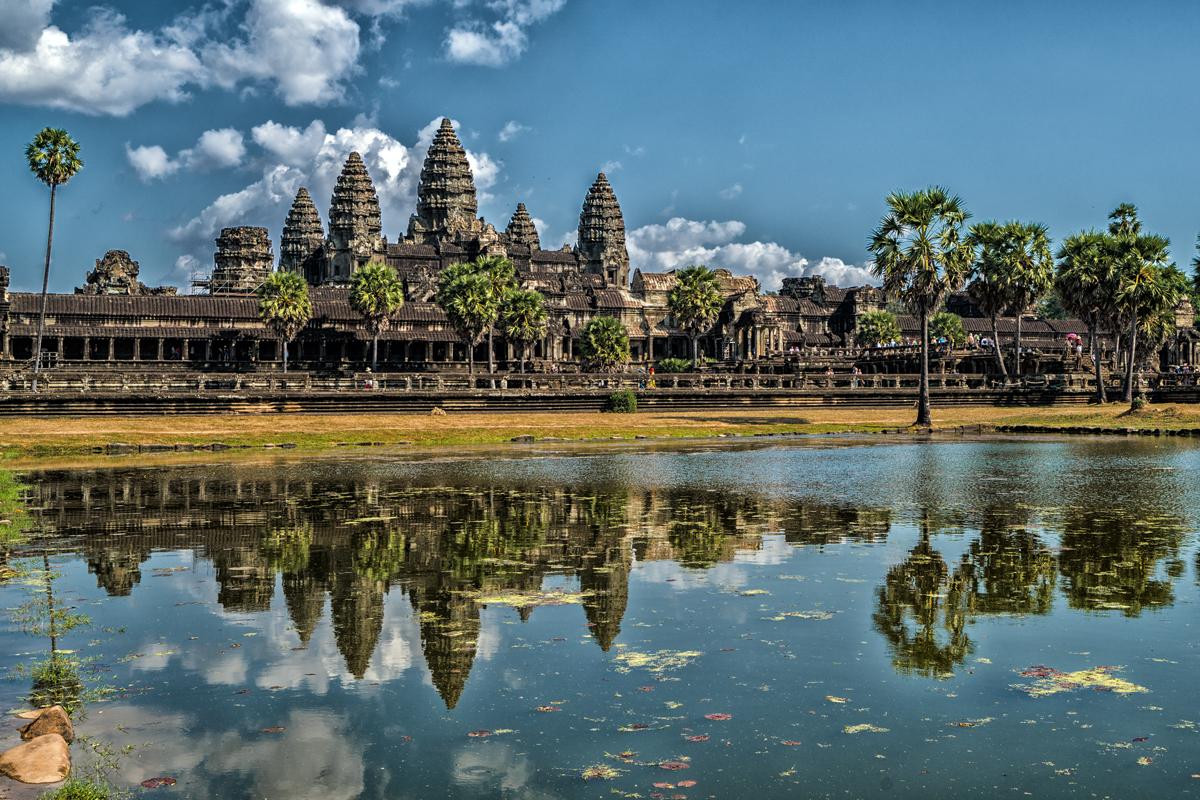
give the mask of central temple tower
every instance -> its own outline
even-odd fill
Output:
[[[612,189],[604,173],[600,173],[585,199],[579,222],[577,244],[580,259],[584,273],[600,275],[608,285],[628,289],[630,265],[625,239],[625,230],[622,214]]]
[[[433,244],[442,239],[449,239],[454,232],[479,228],[476,218],[478,210],[476,192],[470,167],[464,150],[456,135],[449,119],[443,119],[429,149],[421,171],[416,213],[410,217],[407,239],[417,244]]]

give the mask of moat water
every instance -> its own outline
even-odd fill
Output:
[[[178,783],[155,791],[193,798],[476,798],[1091,797],[1178,796],[1200,792],[1200,622],[1197,618],[1197,526],[1200,521],[1200,446],[1190,440],[1075,438],[916,441],[881,437],[829,437],[767,443],[658,445],[581,450],[546,447],[456,451],[420,458],[396,452],[248,457],[142,466],[114,459],[75,469],[31,470],[17,476],[32,488],[25,511],[41,536],[27,552],[51,551],[56,596],[109,632],[73,632],[57,645],[99,659],[88,672],[112,693],[88,705],[80,728],[109,743],[138,745],[113,780],[125,788],[162,776]],[[32,661],[46,644],[13,628],[0,633],[3,667]],[[10,582],[0,588],[7,609],[26,602],[32,587]],[[7,709],[19,708],[29,682],[0,683]]]

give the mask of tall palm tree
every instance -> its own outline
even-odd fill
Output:
[[[476,271],[488,278],[491,292],[496,303],[497,312],[508,293],[518,288],[514,266],[511,260],[497,256],[493,256],[477,259],[472,265]],[[495,372],[493,334],[493,324],[497,318],[493,318],[487,329],[488,355],[488,369],[490,374]]]
[[[546,336],[548,325],[548,318],[542,295],[535,291],[517,291],[508,292],[499,315],[504,336],[510,341],[516,343],[520,351],[520,372],[525,373],[525,362],[530,345]]]
[[[276,335],[281,341],[283,372],[287,373],[288,346],[308,322],[312,313],[312,306],[307,283],[303,277],[296,273],[286,272],[273,272],[257,291],[259,299],[258,316]]]
[[[962,231],[968,215],[957,196],[951,196],[941,186],[910,192],[893,192],[887,199],[889,210],[871,237],[868,249],[874,254],[873,274],[883,278],[883,290],[888,297],[900,299],[909,308],[916,311],[921,325],[921,370],[917,425],[931,426],[928,355],[929,347],[929,317],[939,306],[947,294],[961,288],[968,274],[973,260],[973,250]]]
[[[386,264],[371,262],[358,269],[352,276],[349,297],[350,307],[363,318],[365,326],[372,335],[372,370],[377,371],[378,341],[380,333],[390,325],[392,317],[404,304],[403,286],[394,269]]]
[[[970,228],[969,244],[977,251],[977,259],[973,267],[973,278],[967,286],[968,295],[981,311],[990,317],[992,332],[992,347],[999,373],[1007,379],[1007,372],[999,342],[997,317],[1007,305],[1007,289],[1004,272],[998,255],[1001,239],[1001,226],[995,221],[979,222]]]
[[[30,169],[38,179],[51,188],[50,213],[39,322],[34,355],[34,370],[33,389],[37,389],[37,376],[40,367],[48,294],[48,282],[53,234],[57,186],[66,184],[85,164],[79,157],[79,144],[74,141],[64,129],[46,127],[26,146],[25,155]]]
[[[499,306],[498,299],[493,295],[491,282],[487,275],[473,271],[469,265],[453,265],[442,272],[443,281],[437,292],[436,301],[446,314],[450,323],[466,346],[468,354],[469,374],[474,375],[474,348],[484,337],[496,318]]]
[[[1013,221],[1004,225],[1001,230],[1002,243],[999,254],[1006,276],[1007,298],[1016,319],[1015,342],[1016,374],[1021,374],[1021,315],[1049,290],[1053,280],[1054,262],[1050,247],[1050,240],[1045,226],[1038,223],[1024,223]]]
[[[607,372],[628,361],[630,357],[628,334],[623,323],[616,318],[605,316],[598,316],[589,321],[580,331],[580,348],[582,357],[599,371]]]
[[[677,324],[685,330],[692,345],[693,369],[699,369],[698,342],[700,335],[711,328],[724,305],[715,274],[704,265],[687,267],[676,274],[676,283],[668,295],[668,307]]]
[[[1102,404],[1107,402],[1101,367],[1101,356],[1098,338],[1099,331],[1112,317],[1117,287],[1117,274],[1109,254],[1108,238],[1102,233],[1091,230],[1074,234],[1064,239],[1057,253],[1058,265],[1054,285],[1065,309],[1088,326],[1089,341],[1095,366],[1097,391],[1096,401]]]

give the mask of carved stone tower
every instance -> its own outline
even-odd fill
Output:
[[[209,283],[210,294],[251,294],[270,276],[274,263],[274,256],[267,228],[243,226],[222,229],[220,237],[216,239],[217,251],[214,255],[215,266]]]
[[[535,226],[523,203],[519,203],[516,210],[511,219],[507,229],[507,234],[511,244],[525,246],[533,250],[541,250],[539,237]]]
[[[431,144],[421,172],[416,212],[410,219],[407,238],[417,244],[433,244],[458,230],[469,230],[476,228],[477,202],[472,173],[464,151],[449,120],[444,118]]]
[[[586,197],[580,217],[577,246],[584,273],[601,275],[607,284],[623,288],[628,288],[630,264],[625,242],[625,229],[619,205],[605,175],[600,173]]]
[[[301,187],[298,192],[283,228],[280,245],[279,270],[300,274],[309,283],[315,285],[320,282],[321,265],[324,234],[321,220],[306,188]]]
[[[348,283],[353,272],[373,260],[384,261],[387,246],[381,235],[381,213],[378,198],[364,164],[357,152],[351,152],[337,181],[331,200],[329,220],[329,235],[326,244],[326,256],[320,283]]]

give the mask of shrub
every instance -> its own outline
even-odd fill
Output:
[[[1135,411],[1139,411],[1145,408],[1147,404],[1147,400],[1142,396],[1138,396],[1133,399],[1131,409]]]
[[[637,399],[632,390],[624,389],[613,394],[609,397],[604,411],[612,413],[636,413],[637,409]]]
[[[680,373],[692,371],[692,363],[690,359],[674,358],[663,358],[658,362],[657,367],[660,372],[667,373]]]
[[[38,800],[109,800],[113,795],[109,787],[101,783],[96,783],[86,779],[77,779],[71,776],[57,789],[51,792],[40,795]]]

